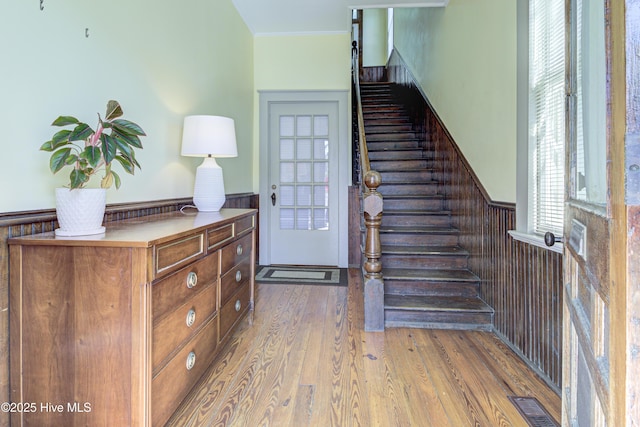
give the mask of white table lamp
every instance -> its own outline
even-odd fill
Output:
[[[199,211],[210,212],[219,211],[225,201],[225,193],[222,169],[216,162],[215,158],[232,157],[237,157],[237,151],[234,120],[226,117],[202,115],[185,116],[184,123],[181,155],[188,156],[204,157],[202,164],[197,168],[194,189],[194,203]]]

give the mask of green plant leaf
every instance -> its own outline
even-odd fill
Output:
[[[87,159],[88,163],[94,168],[98,165],[102,157],[102,153],[99,147],[93,146],[87,146],[83,152],[82,156]]]
[[[108,171],[102,179],[101,182],[101,188],[109,188],[112,186],[114,179],[112,171]]]
[[[70,174],[70,188],[73,189],[78,188],[82,188],[86,183],[89,180],[90,176],[86,174],[83,170],[76,169],[74,168]]]
[[[81,141],[85,140],[94,133],[93,129],[84,123],[79,123],[73,130],[69,136],[68,141]]]
[[[72,132],[69,130],[62,130],[53,135],[51,140],[48,141],[41,145],[40,150],[50,152],[56,149],[69,143],[69,136]]]
[[[116,189],[119,189],[121,185],[121,179],[117,173],[113,171],[111,171],[111,173],[114,179]]]
[[[69,130],[64,129],[66,130],[61,130],[53,135],[52,140],[54,147],[54,148],[65,144],[69,142],[69,136],[73,133]]]
[[[116,156],[115,159],[116,160],[120,163],[127,173],[134,175],[135,168],[132,162],[128,159],[123,156]]]
[[[116,129],[114,129],[112,135],[120,139],[125,143],[133,147],[143,149],[142,144],[140,138],[136,135],[127,134],[118,132]]]
[[[102,150],[105,162],[108,166],[113,160],[117,154],[117,142],[113,136],[103,133],[100,138],[102,142]]]
[[[76,124],[79,123],[78,119],[72,116],[59,116],[52,124],[52,126],[64,126],[72,124]]]
[[[66,147],[68,148],[63,148],[55,152],[51,155],[50,162],[50,170],[55,174],[65,166],[67,165],[67,161],[71,154],[71,147]]]
[[[140,126],[135,123],[128,120],[122,119],[117,119],[112,122],[113,128],[118,130],[118,132],[130,135],[146,136],[145,132],[144,132]]]
[[[127,143],[127,141],[122,138],[118,135],[117,134],[113,137],[116,143],[117,149],[124,155],[129,157],[134,155],[134,151],[132,147]]]
[[[117,101],[113,100],[109,100],[107,106],[105,118],[106,121],[110,121],[114,119],[123,115],[123,113],[122,109],[120,105]]]
[[[39,150],[49,152],[53,151],[55,149],[53,145],[53,141],[51,140],[44,143],[40,146]]]

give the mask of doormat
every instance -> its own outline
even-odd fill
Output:
[[[347,286],[348,281],[346,269],[308,266],[259,266],[256,276],[256,282],[266,284],[283,284],[314,285]]]
[[[536,398],[532,397],[508,396],[511,401],[516,407],[520,413],[525,419],[530,427],[559,427],[559,425],[540,403]]]

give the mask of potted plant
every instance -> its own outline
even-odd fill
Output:
[[[73,126],[73,129],[63,129],[55,133],[52,138],[41,146],[40,150],[52,152],[50,159],[50,169],[54,174],[67,167],[71,167],[68,186],[56,189],[56,211],[60,228],[56,230],[56,235],[69,236],[96,234],[104,231],[102,224],[106,203],[106,189],[114,185],[118,189],[121,184],[120,176],[112,169],[115,160],[127,173],[133,174],[140,165],[135,157],[135,148],[143,149],[140,137],[146,135],[140,126],[131,121],[120,118],[124,113],[118,101],[110,100],[107,105],[106,113],[104,119],[98,114],[98,122],[96,130],[72,116],[59,116],[51,126],[62,127]],[[86,188],[94,175],[103,172],[99,188]]]

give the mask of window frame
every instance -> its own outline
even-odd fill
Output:
[[[514,239],[556,252],[563,253],[563,243],[557,243],[550,247],[546,246],[543,235],[533,231],[533,182],[536,177],[532,168],[532,148],[530,138],[530,83],[529,79],[530,73],[529,62],[529,12],[530,0],[518,0],[517,5],[517,67],[518,71],[517,82],[517,168],[516,197],[516,229],[508,232]]]

